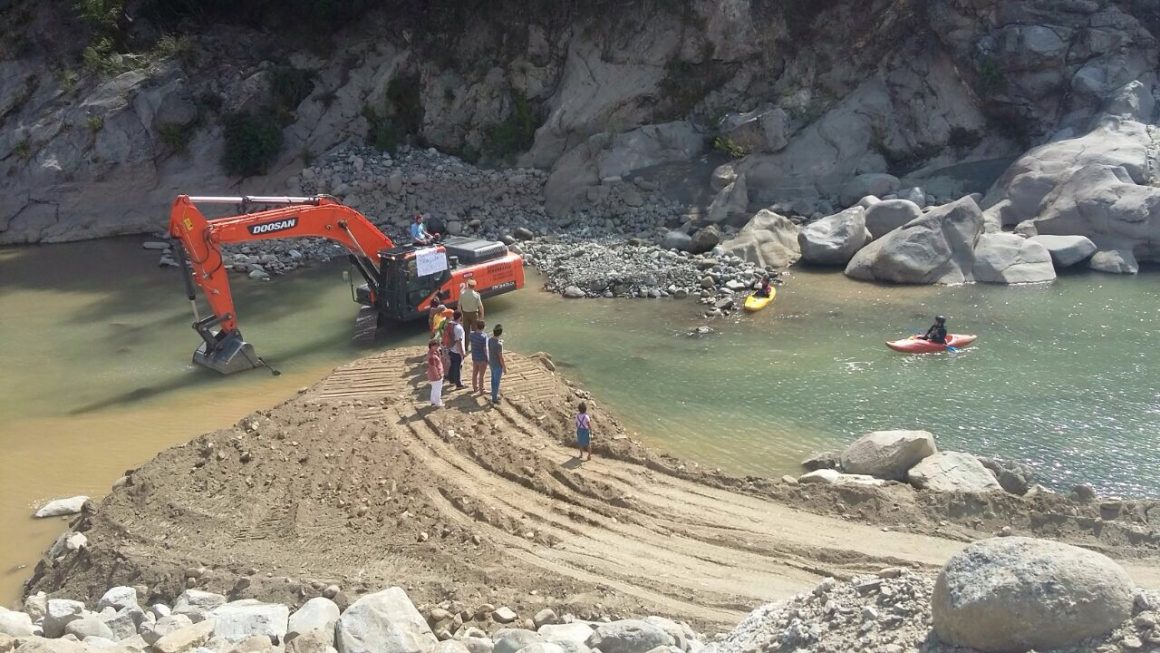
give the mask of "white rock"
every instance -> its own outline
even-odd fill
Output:
[[[884,485],[884,480],[863,474],[845,474],[832,469],[821,469],[803,475],[796,479],[797,483],[808,484],[849,485],[876,486]]]
[[[657,647],[675,645],[673,638],[660,628],[641,620],[622,620],[598,625],[585,644],[591,648],[597,648],[603,653],[646,653]]]
[[[1131,616],[1134,584],[1119,565],[1101,554],[1057,542],[1020,537],[1005,537],[976,542],[952,556],[938,576],[931,601],[934,631],[943,642],[988,651],[1050,650],[1071,645],[1084,638],[1109,632]]]
[[[871,234],[866,225],[865,209],[855,206],[833,215],[813,222],[803,228],[797,235],[803,261],[819,265],[846,265],[858,250],[871,240]]]
[[[162,637],[170,633],[178,631],[194,624],[190,617],[183,614],[172,614],[167,616],[159,618],[154,622],[145,622],[140,625],[139,634],[145,642],[151,645]]]
[[[943,492],[959,491],[964,492],[982,492],[1001,491],[1002,488],[995,476],[972,454],[958,452],[938,452],[925,458],[912,467],[907,473],[908,481],[917,488]]]
[[[401,588],[394,587],[364,596],[356,601],[341,615],[336,630],[337,649],[339,653],[432,653],[438,645],[438,641],[423,618]]]
[[[801,252],[798,240],[799,227],[787,218],[763,208],[744,226],[736,237],[723,242],[720,246],[726,253],[763,267],[786,268],[801,258]]]
[[[25,637],[32,636],[35,631],[32,620],[28,614],[21,612],[13,611],[0,607],[0,634],[15,637]]]
[[[593,632],[592,626],[583,622],[575,621],[571,623],[552,625],[543,625],[536,632],[546,641],[555,643],[568,642],[579,644],[585,644]]]
[[[919,284],[954,284],[972,281],[975,260],[974,249],[976,241],[983,230],[983,215],[972,198],[964,199],[933,209],[903,226],[890,232],[858,251],[845,269],[846,275],[852,278],[870,281]]]
[[[212,610],[209,614],[209,618],[217,622],[212,634],[216,637],[237,641],[256,635],[266,636],[272,641],[279,642],[284,640],[287,634],[289,611],[288,607],[281,604],[267,603],[251,599],[245,599],[228,603]]]
[[[161,241],[147,241],[142,244],[143,249],[150,250],[166,250],[171,248],[171,244],[169,242]]]
[[[47,608],[42,625],[45,637],[58,638],[64,634],[66,625],[70,622],[80,618],[84,612],[85,608],[84,603],[79,601],[63,599],[48,599]]]
[[[917,203],[904,199],[894,199],[875,202],[866,208],[865,223],[873,239],[879,238],[919,217],[924,213]]]
[[[111,629],[95,615],[90,613],[80,618],[70,621],[65,627],[65,633],[74,635],[79,639],[83,640],[89,637],[98,637],[113,640],[115,636]]]
[[[1023,238],[1015,234],[999,233],[990,234],[986,233],[980,235],[975,247],[974,279],[979,282],[1012,284],[1017,283],[1035,283],[1051,281],[1057,278],[1051,256],[1045,247],[1035,240]]]
[[[1054,265],[1058,268],[1072,266],[1089,258],[1097,251],[1097,247],[1089,238],[1082,236],[1035,235],[1030,239],[1042,245],[1048,250]]]
[[[841,454],[841,467],[843,471],[853,474],[864,474],[888,480],[905,480],[907,471],[924,458],[937,452],[933,435],[925,431],[894,430],[867,433],[846,448]]]
[[[226,604],[227,598],[223,595],[195,589],[186,589],[177,599],[172,608],[172,614],[183,614],[187,616],[194,622],[202,621],[207,613]]]
[[[567,298],[583,298],[587,295],[583,290],[576,286],[568,286],[564,291],[563,296]]]
[[[337,605],[331,600],[320,596],[309,600],[289,617],[286,636],[287,640],[309,632],[318,632],[324,634],[324,639],[329,638],[329,646],[334,644],[334,630],[341,613]]]
[[[85,503],[89,501],[89,496],[76,496],[68,498],[56,499],[49,502],[42,506],[34,515],[36,518],[42,518],[76,514],[81,512]]]
[[[171,631],[153,642],[151,650],[155,653],[185,653],[207,642],[214,632],[215,624],[211,619]]]
[[[493,653],[516,653],[525,649],[525,647],[544,641],[538,633],[532,631],[521,629],[502,629],[495,632],[493,636],[494,645]]]
[[[138,607],[138,599],[136,590],[131,587],[119,586],[107,590],[98,601],[96,609],[101,610],[107,607],[112,607],[117,610],[128,607]]]
[[[34,622],[41,621],[47,612],[47,604],[48,598],[45,592],[39,591],[25,598],[23,606],[24,612],[30,616]]]

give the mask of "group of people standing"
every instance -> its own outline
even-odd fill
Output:
[[[443,407],[442,392],[445,381],[453,390],[466,388],[461,378],[464,359],[470,353],[472,365],[472,390],[478,394],[483,394],[486,374],[490,369],[491,403],[500,402],[499,388],[506,368],[503,352],[502,325],[495,325],[489,338],[485,331],[484,308],[481,296],[475,289],[477,283],[473,279],[468,281],[461,293],[458,310],[453,310],[440,303],[433,305],[430,311],[430,325],[432,337],[429,342],[427,358],[427,378],[431,385],[430,401],[434,407]]]
[[[499,392],[501,381],[507,370],[504,355],[503,326],[495,325],[490,336],[485,332],[484,309],[482,298],[476,290],[476,280],[470,279],[462,289],[456,311],[437,301],[429,311],[431,335],[426,359],[427,377],[430,384],[430,404],[437,408],[443,407],[442,392],[445,384],[450,384],[451,390],[464,389],[461,377],[464,359],[469,353],[471,357],[472,391],[483,395],[486,372],[490,371],[491,404],[495,406],[501,399]],[[592,457],[591,437],[592,421],[585,402],[580,402],[575,418],[576,442],[579,459],[586,451],[588,460]]]

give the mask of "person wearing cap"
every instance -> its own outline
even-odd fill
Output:
[[[462,290],[458,306],[463,315],[463,324],[468,325],[474,325],[476,322],[484,320],[484,310],[481,295],[475,290],[477,283],[475,279],[469,279]]]

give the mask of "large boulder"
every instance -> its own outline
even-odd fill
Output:
[[[1003,490],[996,477],[972,454],[957,452],[938,452],[923,459],[907,472],[907,479],[915,488],[946,492],[956,491],[969,492],[986,492]]]
[[[201,621],[211,611],[226,604],[228,598],[224,595],[195,589],[187,589],[176,599],[171,612],[176,615],[184,614],[195,622]]]
[[[861,198],[868,196],[880,197],[892,194],[900,188],[900,181],[897,177],[884,173],[868,173],[856,176],[845,184],[842,188],[840,198],[843,204],[850,205],[857,203]]]
[[[658,647],[676,645],[674,639],[660,627],[641,620],[629,620],[609,622],[598,625],[585,644],[591,648],[598,649],[603,653],[646,653]]]
[[[1136,274],[1139,269],[1139,265],[1132,249],[1125,247],[1114,247],[1097,251],[1089,260],[1089,267],[1096,271],[1114,274]]]
[[[688,233],[680,230],[670,230],[663,235],[661,246],[665,249],[675,249],[685,251],[689,250],[692,239]]]
[[[1069,267],[1090,258],[1098,249],[1090,239],[1084,236],[1046,235],[1035,235],[1029,239],[1040,244],[1047,250],[1051,257],[1053,265],[1057,268]]]
[[[919,205],[912,201],[904,199],[894,199],[875,202],[866,208],[865,219],[866,227],[869,231],[873,239],[877,239],[921,216],[923,212]]]
[[[363,596],[352,604],[340,617],[336,631],[337,649],[339,653],[432,653],[438,645],[438,641],[421,615],[401,588],[393,587],[386,590]]]
[[[861,249],[848,264],[845,270],[846,275],[860,280],[918,284],[957,284],[973,280],[974,248],[983,228],[982,212],[972,198],[966,197],[958,201],[935,208]]]
[[[862,474],[889,480],[906,480],[906,474],[911,468],[923,459],[936,453],[937,449],[933,435],[926,431],[891,430],[867,433],[847,447],[841,454],[841,470],[850,474]]]
[[[503,629],[496,632],[493,636],[494,647],[493,648],[494,653],[516,653],[524,648],[533,644],[545,641],[537,632],[523,629],[512,629]]]
[[[1084,638],[1108,632],[1130,617],[1132,612],[1134,584],[1120,566],[1102,554],[1057,542],[1019,537],[991,539],[973,543],[952,556],[938,576],[932,598],[933,625],[937,637],[946,643],[992,653],[1020,653],[1030,649],[1049,650],[1071,645]]]
[[[1160,189],[1136,183],[1128,170],[1121,166],[1090,164],[1078,169],[1061,181],[1041,202],[1039,217],[1034,221],[1039,235],[1080,235],[1089,237],[1100,250],[1116,251],[1121,250],[1144,260],[1160,260],[1160,252],[1153,251],[1153,243],[1160,240]],[[1133,266],[1125,265],[1122,272],[1135,273]]]
[[[1033,240],[1009,233],[985,233],[980,235],[975,248],[975,261],[973,272],[975,280],[979,282],[1008,284],[1045,282],[1054,280],[1056,275],[1051,256],[1043,245]]]
[[[287,634],[289,610],[284,604],[267,603],[252,599],[244,599],[228,603],[213,610],[209,617],[216,621],[214,636],[232,641],[240,641],[255,635],[267,636],[272,642],[282,642]]]
[[[720,245],[727,253],[738,256],[759,266],[782,268],[790,266],[800,258],[801,254],[798,239],[799,228],[787,218],[771,211],[764,209],[755,214],[735,238],[725,241]]]
[[[593,630],[592,626],[579,622],[541,626],[537,631],[544,641],[555,643],[561,643],[584,644],[592,634]]]
[[[819,265],[846,265],[858,250],[871,240],[871,235],[866,226],[865,209],[859,206],[854,206],[839,213],[816,221],[804,227],[797,235],[803,261]]]
[[[79,601],[64,599],[49,599],[47,603],[47,610],[42,623],[44,637],[58,638],[64,635],[67,624],[82,617],[85,611],[84,603]]]
[[[1088,236],[1101,251],[1124,251],[1144,261],[1160,261],[1160,249],[1153,244],[1160,241],[1160,190],[1152,185],[1153,167],[1151,126],[1139,118],[1151,114],[1153,103],[1150,86],[1134,82],[1120,90],[1124,98],[1139,97],[1127,105],[1147,104],[1123,112],[1112,103],[1112,111],[1121,115],[1103,117],[1090,132],[1071,138],[1059,138],[1032,150],[1012,164],[987,195],[984,205],[1006,225],[1015,225],[1032,219],[1039,235]],[[1134,274],[1135,266],[1127,262],[1127,257],[1119,256],[1125,264],[1101,263],[1097,269]]]
[[[728,147],[737,149],[746,154],[777,152],[785,148],[788,143],[789,116],[779,107],[727,115],[722,119],[720,126],[721,137]]]
[[[726,222],[732,224],[737,224],[748,215],[749,199],[747,187],[747,181],[745,175],[740,175],[731,183],[724,188],[715,196],[707,210],[706,218],[709,222],[716,223]]]
[[[720,229],[715,225],[710,225],[700,229],[691,237],[688,249],[691,253],[697,254],[707,252],[713,249],[716,245],[720,243],[721,235]]]

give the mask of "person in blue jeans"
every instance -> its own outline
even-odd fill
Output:
[[[491,400],[494,405],[500,401],[499,389],[502,377],[506,372],[506,365],[503,354],[503,341],[500,336],[503,332],[502,325],[497,324],[493,330],[493,335],[487,341],[488,362],[491,374]]]
[[[488,336],[484,330],[485,324],[483,320],[476,320],[472,326],[472,330],[469,338],[472,367],[472,389],[474,393],[483,394],[485,386],[485,373],[488,367],[489,360],[487,352]]]

